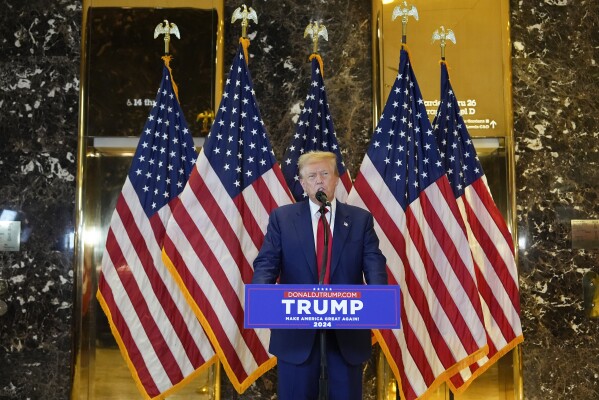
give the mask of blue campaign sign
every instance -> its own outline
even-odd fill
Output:
[[[299,329],[400,329],[400,290],[398,285],[313,285],[249,284],[245,286],[245,309],[244,328]]]

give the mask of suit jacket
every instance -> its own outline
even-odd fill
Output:
[[[317,267],[312,222],[308,200],[280,207],[271,212],[264,242],[254,263],[254,273],[252,283],[261,284],[273,284],[279,279],[280,284],[318,284]],[[387,284],[386,260],[379,248],[379,241],[374,230],[373,218],[370,213],[360,208],[336,201],[334,232],[332,236],[332,247],[330,279],[331,284],[378,284]],[[269,351],[283,361],[299,365],[306,360],[313,346],[317,330],[291,329],[272,329]],[[356,365],[369,359],[371,352],[371,330],[335,330],[341,353],[348,363]]]

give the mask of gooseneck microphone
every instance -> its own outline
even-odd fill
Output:
[[[318,400],[328,400],[328,369],[326,351],[327,345],[326,334],[326,330],[319,330],[320,348],[320,364],[319,387]],[[323,230],[324,234],[323,240],[325,249],[329,248],[328,244],[329,240],[329,229],[325,215],[326,210],[326,206],[330,205],[326,194],[322,190],[318,190],[315,195],[315,197],[321,204],[321,214],[320,218],[325,229]],[[324,250],[322,256],[322,260],[316,260],[321,263],[319,282],[322,286],[326,274],[328,251]]]
[[[328,200],[327,195],[322,190],[318,190],[315,196],[318,201],[323,205],[325,206],[330,204]]]

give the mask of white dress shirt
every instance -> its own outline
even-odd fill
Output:
[[[315,247],[316,249],[317,234],[317,230],[318,224],[320,217],[320,205],[313,202],[309,199],[310,210],[312,218],[312,224]],[[330,211],[325,214],[330,227],[331,236],[329,242],[330,244],[333,234],[335,217],[336,201],[335,197],[330,203],[332,204],[326,208]]]

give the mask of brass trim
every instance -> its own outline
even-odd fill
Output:
[[[502,20],[506,22],[503,38],[503,61],[505,66],[504,71],[504,94],[506,130],[506,148],[508,160],[508,199],[511,206],[509,210],[508,221],[508,226],[512,235],[515,250],[516,264],[518,266],[518,237],[516,207],[516,195],[515,154],[514,132],[513,121],[512,73],[511,52],[511,46],[509,4],[507,1],[502,1],[501,6]]]
[[[71,390],[71,399],[79,399],[81,393],[89,393],[89,379],[82,379],[82,367],[81,358],[83,346],[82,334],[83,330],[82,317],[82,305],[81,301],[84,261],[84,244],[82,237],[84,219],[82,214],[83,206],[83,181],[85,166],[85,156],[86,146],[83,138],[86,109],[86,104],[84,100],[86,96],[85,84],[87,79],[85,56],[87,48],[86,36],[89,4],[83,1],[82,24],[81,30],[82,34],[80,52],[81,56],[80,71],[79,113],[78,124],[78,158],[76,181],[75,204],[74,251],[74,284],[75,294],[73,304],[72,330],[73,334],[72,351],[73,372]]]
[[[101,137],[88,138],[92,141],[87,148],[85,154],[88,156],[108,155],[115,156],[125,156],[129,157],[133,156],[137,147],[139,141],[139,137],[116,137],[105,136]],[[194,144],[198,152],[205,142],[205,137],[193,137]]]
[[[506,24],[503,32],[503,59],[505,67],[504,70],[504,94],[506,130],[506,149],[508,180],[507,185],[509,203],[507,221],[512,237],[514,248],[515,263],[519,274],[519,247],[517,217],[516,182],[515,148],[513,114],[512,64],[511,50],[512,44],[510,30],[510,10],[509,1],[505,0],[501,2],[501,18]],[[513,369],[513,394],[515,400],[523,400],[522,344],[520,344],[512,351]]]
[[[371,63],[372,67],[372,130],[375,131],[381,111],[382,105],[383,82],[382,79],[382,64],[378,62],[382,56],[382,52],[383,50],[381,37],[382,25],[382,20],[381,16],[382,10],[382,3],[376,0],[372,2],[372,31],[371,35],[372,45],[372,59]]]

